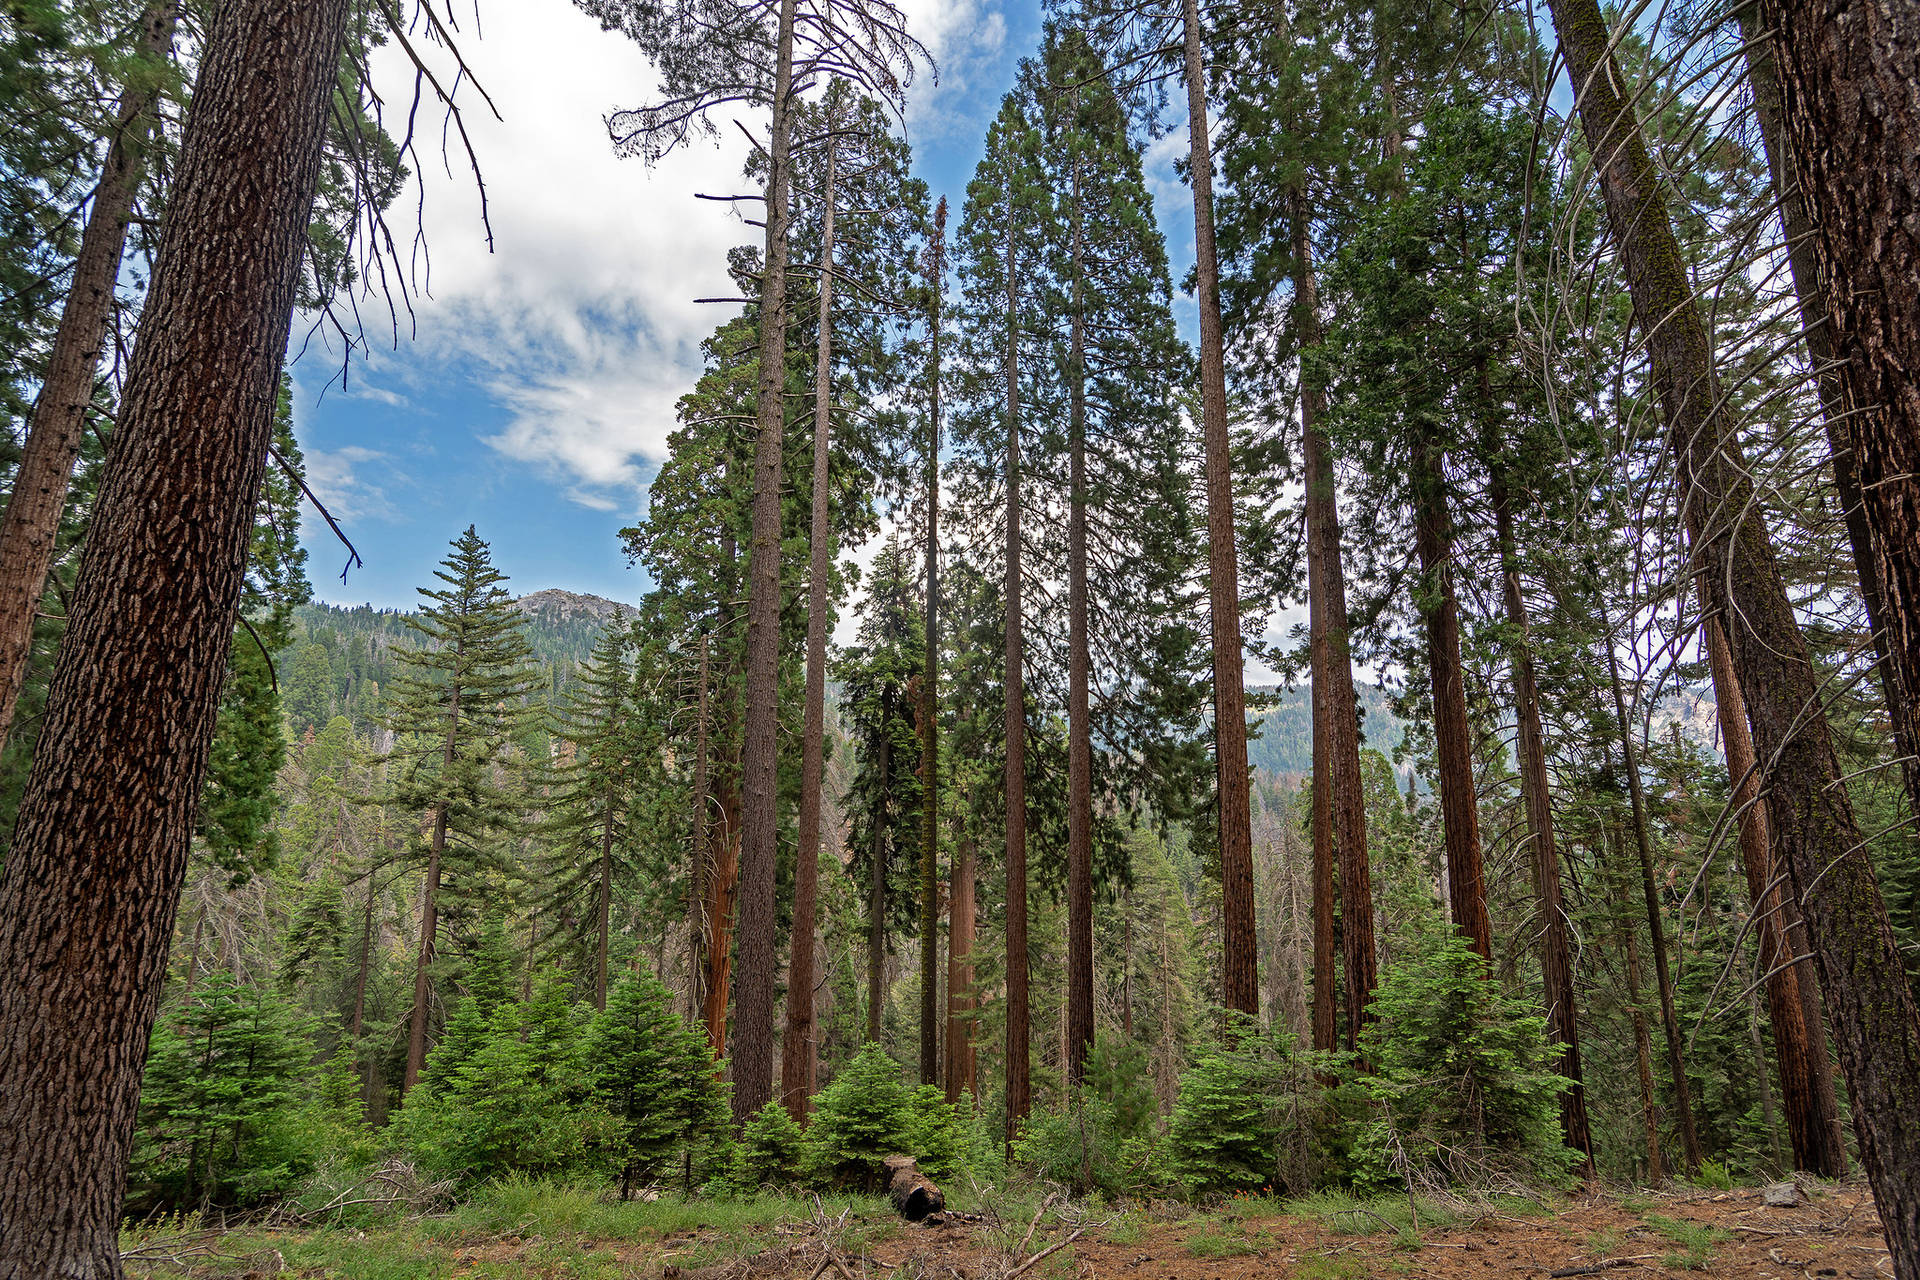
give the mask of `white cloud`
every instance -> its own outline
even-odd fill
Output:
[[[368,463],[387,462],[387,454],[360,446],[348,446],[334,451],[308,449],[304,454],[305,477],[309,486],[335,519],[344,522],[394,519],[398,514],[383,485],[367,478]],[[318,521],[318,514],[305,514],[302,519]]]
[[[423,230],[431,253],[415,309],[418,331],[404,360],[374,352],[358,369],[352,393],[401,407],[446,377],[475,379],[507,414],[505,426],[480,432],[484,443],[505,457],[545,472],[576,502],[602,509],[635,503],[674,426],[674,403],[699,376],[701,342],[732,309],[693,301],[736,291],[725,269],[728,248],[759,238],[732,207],[695,199],[695,193],[736,194],[750,189],[740,172],[745,142],[725,117],[719,146],[700,138],[654,167],[614,156],[603,121],[608,112],[653,98],[657,80],[639,49],[563,0],[518,0],[485,8],[482,34],[464,33],[461,54],[500,110],[497,121],[478,96],[463,90],[466,126],[483,173],[495,249],[489,254],[474,182],[455,132],[442,159],[439,114],[430,100],[419,108],[416,188],[424,188]],[[939,87],[924,73],[913,86],[908,122],[916,137],[978,130],[981,95],[996,92],[1008,25],[997,0],[903,0],[912,29],[941,64]],[[403,129],[415,74],[403,51],[391,45],[377,53],[374,67],[390,131]],[[395,226],[412,217],[420,190],[410,188],[395,205]],[[445,52],[416,39],[426,56]],[[747,107],[742,123],[759,124]]]

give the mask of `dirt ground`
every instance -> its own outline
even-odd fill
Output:
[[[1335,1220],[1373,1233],[1347,1235],[1319,1221],[1295,1216],[1209,1216],[1170,1222],[1088,1224],[1082,1236],[1019,1273],[1056,1280],[1098,1276],[1144,1280],[1238,1280],[1242,1277],[1296,1277],[1300,1280],[1505,1280],[1509,1277],[1619,1276],[1623,1280],[1710,1276],[1781,1280],[1891,1280],[1893,1272],[1876,1212],[1864,1187],[1811,1188],[1794,1207],[1770,1207],[1759,1190],[1626,1195],[1586,1194],[1563,1202],[1558,1213],[1540,1216],[1464,1210],[1458,1223],[1412,1235],[1344,1215]],[[992,1280],[1005,1276],[1069,1233],[1068,1224],[1038,1230],[1022,1254],[1008,1249],[1006,1233],[978,1222],[950,1220],[940,1225],[902,1228],[846,1263],[855,1280],[908,1280]]]
[[[236,1280],[293,1276],[313,1280],[1088,1280],[1572,1280],[1733,1280],[1894,1280],[1873,1200],[1862,1185],[1807,1185],[1789,1207],[1770,1206],[1760,1189],[1593,1192],[1542,1204],[1424,1206],[1418,1230],[1409,1229],[1405,1201],[1240,1201],[1207,1209],[1181,1204],[1115,1206],[1088,1212],[1059,1200],[996,1213],[950,1213],[928,1224],[904,1225],[875,1200],[834,1210],[801,1201],[756,1222],[723,1222],[697,1207],[681,1206],[677,1223],[644,1217],[653,1207],[608,1205],[594,1222],[567,1224],[532,1211],[515,1226],[490,1230],[449,1222],[322,1230],[267,1226],[158,1238],[124,1255],[131,1277],[189,1276]]]

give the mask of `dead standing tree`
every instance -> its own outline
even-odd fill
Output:
[[[663,96],[656,104],[610,114],[607,126],[618,150],[654,163],[698,133],[718,135],[720,115],[730,107],[765,107],[770,119],[764,144],[742,125],[764,162],[764,250],[756,300],[760,330],[749,555],[738,916],[739,962],[734,991],[734,1115],[741,1122],[772,1097],[776,913],[777,765],[782,457],[785,411],[788,241],[791,217],[793,119],[800,96],[829,77],[846,79],[897,109],[925,50],[906,30],[905,15],[888,0],[640,0],[575,0],[580,8],[636,41],[661,74]]]

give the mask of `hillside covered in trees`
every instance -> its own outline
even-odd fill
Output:
[[[941,1186],[960,1212],[926,1227],[992,1280],[1095,1271],[1168,1205],[1379,1221],[1409,1248],[1604,1185],[1735,1189],[1795,1177],[1847,1212],[1811,1228],[1593,1219],[1586,1258],[1551,1275],[1700,1267],[1737,1230],[1782,1242],[1862,1231],[1863,1269],[1920,1280],[1920,13],[1911,0],[1669,5],[1043,0],[964,174],[934,172],[913,138],[943,27],[893,0],[574,0],[650,81],[604,84],[608,146],[663,173],[691,149],[744,136],[739,192],[677,191],[740,212],[728,280],[614,554],[635,572],[631,604],[508,579],[484,528],[460,519],[408,610],[316,602],[308,543],[363,567],[353,512],[311,484],[289,372],[320,334],[359,363],[433,304],[414,221],[423,165],[486,178],[468,123],[499,108],[472,73],[490,51],[477,17],[435,0],[43,0],[0,7],[0,724],[0,1280],[287,1264],[218,1248],[226,1229],[433,1236],[533,1203],[571,1222],[776,1226],[733,1274],[866,1275],[875,1194],[920,1220]],[[1625,1253],[1614,1231],[1664,1231],[1677,1251]],[[512,1215],[520,1265],[549,1225]],[[1818,1208],[1777,1184],[1754,1209]],[[1357,1274],[1321,1239],[1320,1280]],[[1189,1252],[1265,1254],[1247,1235]]]

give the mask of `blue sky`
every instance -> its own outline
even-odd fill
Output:
[[[421,224],[432,267],[399,340],[357,356],[340,385],[340,352],[296,321],[295,420],[313,485],[355,541],[366,565],[339,581],[344,552],[315,517],[303,526],[316,593],[324,601],[410,607],[454,535],[474,523],[519,592],[556,587],[634,601],[647,589],[643,574],[626,566],[616,532],[640,515],[672,421],[673,402],[699,374],[699,343],[725,314],[693,298],[733,292],[723,272],[727,246],[757,239],[758,231],[693,192],[741,192],[741,145],[729,122],[718,146],[701,140],[654,169],[613,156],[601,121],[605,111],[648,101],[653,81],[644,58],[563,0],[499,0],[480,9],[486,25],[462,47],[467,61],[500,108],[499,122],[473,101],[466,116],[485,177],[496,249],[488,254],[465,158],[441,165],[436,119],[420,149],[430,162],[392,211],[399,232]],[[924,75],[912,87],[908,126],[920,173],[957,207],[979,156],[986,124],[1039,35],[1039,0],[903,0],[917,32],[939,60],[939,83]],[[1170,166],[1183,132],[1155,145],[1149,164],[1178,279],[1190,260],[1191,213]],[[412,92],[412,72],[387,50],[375,69],[396,128]]]

